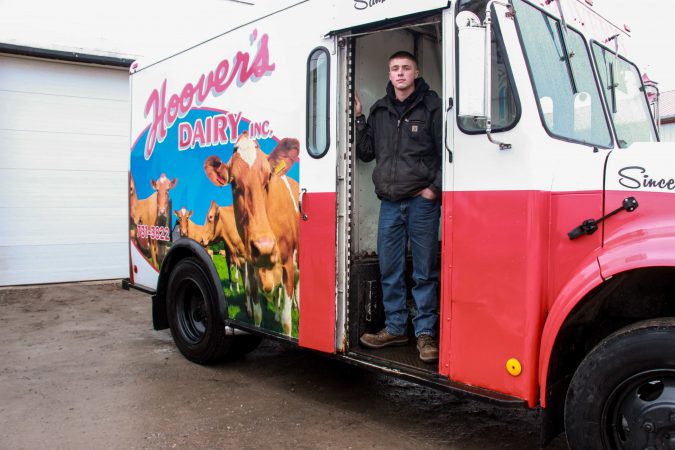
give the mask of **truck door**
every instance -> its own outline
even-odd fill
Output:
[[[319,43],[308,55],[306,69],[306,122],[305,145],[301,151],[299,208],[300,218],[299,270],[302,283],[298,282],[299,289],[299,345],[326,352],[335,352],[336,285],[336,136],[334,123],[336,71],[334,42],[332,38]]]

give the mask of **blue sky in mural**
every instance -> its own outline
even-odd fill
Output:
[[[137,140],[131,153],[131,171],[135,182],[138,199],[143,199],[153,194],[151,179],[158,179],[163,172],[170,179],[177,178],[177,184],[169,193],[172,204],[172,226],[176,223],[173,211],[185,207],[193,212],[192,220],[197,224],[203,224],[212,199],[220,206],[232,205],[232,195],[230,186],[216,187],[206,176],[204,170],[204,162],[210,155],[216,155],[226,162],[230,159],[233,149],[233,142],[215,146],[201,147],[197,143],[193,149],[178,151],[178,126],[180,122],[188,122],[194,124],[196,120],[224,113],[221,111],[193,109],[184,117],[167,130],[167,135],[163,142],[156,144],[150,159],[146,160],[143,155],[148,132],[147,128]],[[277,140],[271,137],[257,140],[263,153],[269,154],[277,146]],[[242,117],[238,127],[238,134],[248,130],[250,121]],[[299,169],[297,162],[286,175],[298,181]]]

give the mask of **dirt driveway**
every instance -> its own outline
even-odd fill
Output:
[[[176,351],[168,331],[152,331],[149,295],[121,289],[121,282],[70,284],[0,290],[0,449],[72,448],[207,448],[360,449],[364,448],[409,449],[538,449],[538,420],[537,411],[511,410],[468,400],[367,371],[268,340],[244,358],[209,368],[189,363]],[[561,437],[549,449],[558,450],[567,448]]]

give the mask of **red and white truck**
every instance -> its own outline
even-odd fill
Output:
[[[590,1],[468,0],[304,0],[250,22],[228,24],[221,35],[152,64],[131,66],[132,96],[130,179],[130,285],[151,292],[155,329],[170,328],[177,347],[190,360],[205,364],[254,349],[262,336],[286,340],[342,360],[440,388],[459,390],[505,405],[543,408],[543,442],[565,429],[571,448],[671,448],[675,439],[675,152],[660,142],[638,68],[624,54],[629,35],[594,11]],[[416,54],[423,78],[442,97],[444,122],[442,218],[438,235],[440,268],[439,364],[420,363],[413,346],[369,351],[358,344],[359,335],[383,326],[382,304],[375,244],[379,203],[370,180],[374,164],[355,161],[353,98],[358,93],[365,111],[385,92],[388,56],[400,49]]]

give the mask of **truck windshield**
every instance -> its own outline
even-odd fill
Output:
[[[552,136],[566,140],[607,148],[612,147],[612,137],[606,119],[599,89],[595,78],[589,50],[581,34],[569,28],[565,29],[557,18],[553,17],[522,0],[512,0],[516,13],[516,19],[543,123]]]
[[[630,146],[634,142],[652,142],[657,140],[650,111],[641,78],[636,66],[597,43],[593,43],[593,51],[602,85],[610,114],[615,127],[619,146],[623,148]]]

